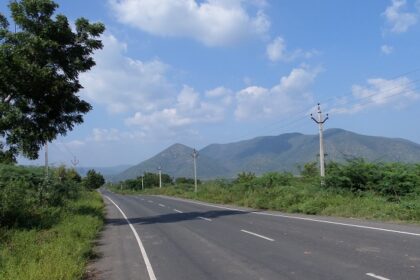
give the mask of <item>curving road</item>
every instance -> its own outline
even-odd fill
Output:
[[[167,280],[227,279],[231,280],[264,279],[309,279],[313,280],[342,279],[407,279],[420,280],[420,227],[369,222],[357,220],[298,215],[285,215],[279,212],[254,211],[250,209],[234,208],[188,200],[159,196],[124,196],[101,190],[107,209],[107,217],[106,226],[98,246],[98,251],[101,256],[90,268],[97,279],[150,279]]]

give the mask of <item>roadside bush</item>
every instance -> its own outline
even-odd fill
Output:
[[[361,159],[355,159],[343,164],[334,163],[329,165],[327,170],[327,174],[325,182],[327,188],[334,189],[343,189],[360,194],[367,192],[374,192],[381,195],[388,196],[392,196],[395,198],[409,194],[419,189],[420,179],[420,173],[417,165],[413,165],[398,163],[368,163]]]
[[[23,227],[27,228],[36,227],[40,227],[53,224],[56,215],[55,208],[60,206],[67,200],[72,199],[76,199],[82,189],[81,185],[76,182],[75,175],[67,176],[67,171],[63,168],[55,169],[51,170],[51,176],[46,180],[43,168],[35,167],[26,167],[7,165],[0,165],[0,227]]]
[[[194,178],[179,177],[175,179],[175,184],[177,185],[186,184],[190,184],[194,185],[195,183]],[[198,178],[197,180],[197,184],[201,184],[201,182]]]
[[[105,180],[103,176],[99,173],[92,169],[88,171],[86,176],[82,181],[86,189],[93,190],[98,188],[105,184]]]
[[[349,161],[345,165],[341,164],[334,163],[329,165],[327,171],[326,186],[330,188],[340,188],[349,190],[355,193],[374,189],[380,179],[380,174],[379,170],[378,165],[372,163],[368,163],[361,159],[354,159]]]
[[[303,177],[307,178],[311,178],[318,177],[319,173],[318,163],[316,162],[310,162],[305,164],[304,164],[303,168],[298,168],[302,170],[300,170],[300,175]]]
[[[293,178],[293,174],[289,173],[270,172],[265,174],[260,177],[255,178],[252,182],[252,185],[256,187],[271,188],[275,186],[285,186],[290,184]]]
[[[410,193],[414,192],[419,182],[419,178],[415,171],[411,166],[402,164],[387,164],[382,167],[381,177],[382,177],[377,186],[378,192],[384,195],[393,196],[397,197],[406,195]]]
[[[249,172],[242,172],[238,174],[236,179],[234,181],[235,184],[239,184],[248,183],[252,182],[256,177],[255,173]]]

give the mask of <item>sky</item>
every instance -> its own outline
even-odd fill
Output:
[[[420,0],[358,0],[346,1],[324,0],[60,0],[57,12],[66,15],[73,22],[80,17],[105,24],[106,30],[102,37],[104,48],[94,54],[96,66],[90,71],[79,76],[84,89],[78,95],[92,104],[93,110],[86,115],[84,123],[49,145],[50,163],[70,165],[70,161],[76,156],[80,166],[114,166],[124,164],[137,164],[176,142],[200,149],[211,143],[227,143],[267,135],[277,135],[290,132],[316,134],[318,130],[309,115],[316,112],[315,105],[320,102],[324,113],[329,113],[330,118],[325,124],[325,128],[341,128],[363,134],[408,139],[420,144]],[[42,164],[44,160],[42,151],[37,162],[19,158],[21,164]],[[7,14],[6,1],[0,3],[0,12]]]

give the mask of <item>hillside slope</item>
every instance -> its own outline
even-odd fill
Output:
[[[319,140],[318,135],[306,135],[299,133],[288,133],[276,136],[267,136],[226,144],[212,144],[199,151],[198,168],[199,177],[203,179],[222,177],[232,178],[238,173],[244,171],[252,172],[259,174],[270,171],[286,171],[297,172],[298,167],[305,163],[317,160],[319,149]],[[327,129],[324,135],[326,156],[327,161],[337,161],[341,162],[351,158],[362,157],[369,161],[396,162],[420,162],[420,145],[404,139],[367,136],[340,129]],[[175,144],[153,157],[133,167],[114,177],[115,180],[122,180],[139,176],[144,172],[156,172],[158,166],[162,166],[163,172],[175,177],[192,177],[192,148],[179,144]]]

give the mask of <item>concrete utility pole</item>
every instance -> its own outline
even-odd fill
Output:
[[[159,165],[158,169],[159,173],[159,188],[163,187],[162,186],[161,172],[161,168]]]
[[[141,182],[142,190],[144,190],[144,176],[145,175],[141,176]]]
[[[49,176],[48,158],[48,141],[45,145],[45,173],[47,179]]]
[[[322,178],[325,177],[325,158],[323,140],[323,127],[324,123],[328,120],[329,117],[328,114],[327,114],[325,119],[323,119],[320,103],[318,103],[318,119],[313,118],[313,114],[311,114],[311,119],[315,121],[314,122],[318,124],[319,128],[320,149],[320,175]]]
[[[194,167],[194,178],[195,192],[197,192],[197,163],[198,151],[197,151],[194,149],[192,154]]]

